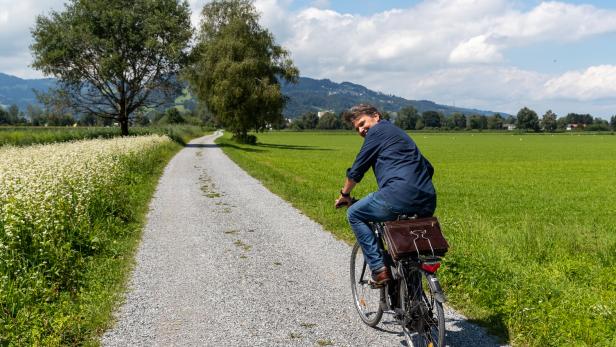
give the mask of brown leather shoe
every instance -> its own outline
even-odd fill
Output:
[[[390,272],[388,268],[384,266],[375,272],[372,273],[372,278],[369,282],[369,284],[378,287],[382,286],[391,280],[391,276]]]

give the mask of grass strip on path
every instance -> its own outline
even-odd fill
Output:
[[[438,192],[438,215],[451,246],[439,273],[451,304],[513,345],[529,346],[592,345],[616,345],[616,196],[616,135],[535,135],[442,133],[438,134],[411,133],[421,150],[435,167],[434,181]],[[218,140],[224,151],[244,169],[272,191],[287,200],[341,239],[354,243],[354,237],[346,222],[344,210],[334,210],[333,203],[342,184],[346,168],[350,166],[363,141],[356,134],[326,133],[273,132],[258,135],[259,144],[255,146],[239,145],[230,141],[228,135]],[[361,197],[377,189],[373,175],[368,173],[352,194]]]

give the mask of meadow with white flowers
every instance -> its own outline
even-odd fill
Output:
[[[0,147],[0,344],[29,344],[54,345],[79,344],[92,338],[105,327],[123,281],[139,236],[144,213],[158,177],[167,161],[180,147],[167,136],[150,135],[146,136],[89,140],[22,147]]]

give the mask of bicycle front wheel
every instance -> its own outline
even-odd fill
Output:
[[[436,300],[435,295],[428,284],[433,274],[428,274],[422,271],[414,271],[406,274],[400,284],[400,300],[402,308],[405,313],[405,318],[402,324],[404,334],[410,346],[419,347],[438,347],[445,346],[445,321],[442,303]]]
[[[355,306],[358,312],[360,317],[364,323],[372,327],[376,326],[380,321],[383,314],[383,310],[381,306],[381,302],[385,295],[384,288],[374,289],[367,283],[371,277],[371,272],[365,261],[360,245],[357,242],[352,249],[350,264],[350,273],[351,287]]]

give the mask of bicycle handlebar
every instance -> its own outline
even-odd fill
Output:
[[[353,197],[352,196],[350,204],[349,203],[345,201],[341,201],[341,202],[335,205],[335,208],[340,208],[346,206],[346,207],[350,207],[350,206],[360,200]]]

